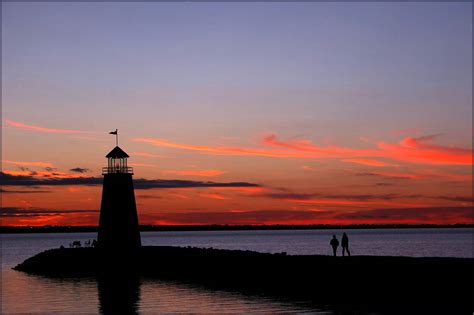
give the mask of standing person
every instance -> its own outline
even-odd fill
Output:
[[[342,256],[345,256],[345,252],[346,250],[349,257],[350,255],[349,244],[349,240],[347,235],[344,231],[341,241],[342,251]]]
[[[333,237],[330,242],[330,244],[332,247],[333,251],[333,255],[336,256],[337,248],[339,246],[339,242],[334,234]]]

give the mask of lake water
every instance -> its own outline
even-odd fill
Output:
[[[96,233],[52,233],[50,234],[9,234],[1,235],[2,255],[1,301],[2,313],[85,313],[89,314],[102,313],[104,306],[100,298],[100,286],[94,278],[78,279],[54,279],[28,275],[10,269],[29,257],[44,250],[64,246],[75,240],[85,241],[96,237]],[[277,300],[271,297],[246,295],[236,292],[211,290],[196,286],[175,282],[141,279],[137,284],[135,301],[132,310],[142,314],[157,313],[302,313],[331,314],[335,313],[328,305],[309,305],[303,301],[299,302]],[[332,253],[328,242],[334,233],[340,238],[342,232],[338,230],[292,230],[290,231],[210,231],[188,232],[141,232],[143,245],[169,245],[251,250],[262,252],[286,252],[290,254],[309,255],[313,254],[328,255]],[[352,255],[372,255],[428,257],[474,257],[474,228],[461,228],[459,229],[401,229],[347,230]]]

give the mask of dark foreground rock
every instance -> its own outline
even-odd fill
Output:
[[[95,276],[101,279],[109,279],[104,283],[112,283],[115,291],[123,291],[116,288],[122,283],[134,283],[136,277],[152,277],[164,280],[175,280],[202,285],[214,289],[237,290],[251,294],[263,294],[287,299],[303,300],[322,305],[331,305],[343,310],[376,311],[411,314],[473,314],[474,259],[450,258],[423,258],[360,256],[344,257],[316,256],[292,256],[281,254],[268,254],[246,251],[169,247],[145,247],[135,252],[121,253],[104,253],[95,248],[59,249],[48,250],[28,259],[13,269],[46,276],[59,277]]]

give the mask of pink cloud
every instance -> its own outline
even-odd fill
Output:
[[[222,174],[226,172],[219,170],[163,170],[162,173],[186,176],[195,176],[212,177],[221,175]]]
[[[85,133],[84,131],[67,129],[60,129],[50,128],[33,125],[28,125],[23,123],[5,119],[5,123],[9,126],[20,129],[22,129],[34,131],[45,133]]]

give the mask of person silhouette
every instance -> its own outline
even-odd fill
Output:
[[[336,256],[337,248],[339,246],[339,242],[336,237],[336,235],[333,235],[333,237],[330,242],[330,244],[332,247],[333,251],[333,255]]]
[[[345,252],[346,250],[349,257],[350,255],[349,244],[349,240],[347,235],[344,231],[341,241],[342,251],[342,256],[345,256]]]

